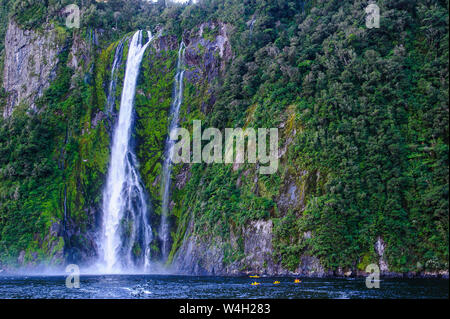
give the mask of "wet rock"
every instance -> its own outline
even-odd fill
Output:
[[[85,210],[86,217],[88,220],[87,225],[89,225],[88,229],[83,229],[69,215],[66,221],[64,230],[63,231],[65,244],[63,253],[64,255],[64,259],[69,263],[75,263],[81,265],[88,265],[96,261],[98,249],[98,240],[97,236],[101,220],[100,215],[100,209],[97,207],[93,207]]]
[[[299,212],[303,210],[304,206],[305,192],[305,186],[308,182],[308,171],[301,171],[296,174],[289,174],[287,178],[286,177],[283,184],[281,187],[279,195],[276,201],[277,202],[277,206],[283,216],[290,210]]]
[[[259,273],[276,271],[277,266],[273,263],[272,256],[273,251],[272,242],[272,234],[273,222],[271,221],[257,220],[259,221],[251,221],[245,229],[244,236],[244,251],[245,257],[242,262],[253,272]]]
[[[320,262],[316,257],[310,256],[305,255],[300,258],[300,264],[296,272],[299,275],[307,276],[312,277],[322,277],[326,275],[326,273],[322,266],[321,266]]]
[[[290,275],[299,274],[307,276],[323,276],[325,273],[319,262],[316,258],[307,256],[302,257],[299,267],[294,273],[282,267],[280,263],[273,258],[272,235],[273,221],[258,220],[249,222],[249,224],[242,229],[242,234],[238,234],[232,231],[230,237],[230,244],[233,250],[239,249],[237,244],[239,236],[243,236],[244,242],[244,258],[229,264],[224,264],[224,248],[226,244],[221,238],[215,238],[211,240],[201,239],[193,233],[193,223],[192,220],[186,234],[183,244],[176,254],[173,263],[173,270],[179,273],[199,275],[242,275],[247,274]]]
[[[175,180],[175,184],[178,190],[183,189],[188,181],[189,181],[191,174],[189,165],[184,165],[181,170],[179,174],[176,176]]]

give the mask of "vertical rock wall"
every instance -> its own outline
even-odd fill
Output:
[[[3,77],[3,84],[4,88],[8,94],[7,103],[3,111],[3,117],[9,117],[15,106],[23,102],[28,104],[33,109],[35,109],[35,100],[42,95],[44,90],[49,86],[51,81],[55,75],[56,68],[58,61],[58,53],[62,47],[58,37],[58,32],[50,25],[46,25],[40,30],[22,30],[13,19],[9,23],[5,39],[5,59]]]

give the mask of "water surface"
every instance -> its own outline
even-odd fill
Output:
[[[445,279],[391,279],[381,280],[379,289],[366,289],[364,278],[351,279],[329,278],[302,278],[301,284],[294,284],[294,278],[286,278],[272,277],[253,279],[246,277],[206,277],[163,275],[80,275],[80,288],[65,288],[66,276],[6,276],[0,277],[0,298],[58,298],[111,299],[182,298],[196,299],[231,298],[333,298],[449,298],[449,281]],[[262,284],[258,286],[251,286],[251,282],[256,281]],[[276,280],[281,282],[277,285],[272,284]]]

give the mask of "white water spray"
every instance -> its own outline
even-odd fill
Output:
[[[149,40],[142,46],[142,31],[138,31],[133,35],[129,47],[126,69],[121,98],[119,118],[113,137],[110,163],[107,178],[107,182],[103,194],[103,218],[99,267],[102,272],[107,273],[133,272],[139,270],[147,270],[149,266],[149,246],[152,240],[152,236],[145,193],[136,165],[136,157],[131,146],[131,139],[133,116],[133,110],[136,87],[140,66],[144,52],[152,40],[152,34],[148,32]]]

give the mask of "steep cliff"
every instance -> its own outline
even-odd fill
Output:
[[[85,38],[83,33],[71,33],[58,24],[49,23],[35,29],[24,28],[11,18],[5,39],[4,86],[7,98],[3,106],[4,118],[2,125],[1,213],[2,227],[1,237],[2,247],[1,258],[8,267],[29,267],[60,266],[69,261],[85,262],[96,255],[95,234],[100,189],[93,189],[101,186],[107,163],[108,139],[105,123],[96,123],[95,118],[100,111],[94,91],[94,87],[88,83],[99,71],[94,68],[95,51],[90,40]]]
[[[53,25],[46,25],[43,29],[38,31],[22,29],[13,19],[8,25],[5,40],[5,56],[3,78],[3,85],[8,95],[7,102],[2,113],[4,117],[9,117],[13,111],[14,107],[20,103],[25,103],[29,105],[31,109],[36,109],[35,100],[42,96],[45,89],[49,87],[51,82],[56,76],[56,67],[58,63],[58,55],[64,46],[65,34],[65,29],[58,29]]]

